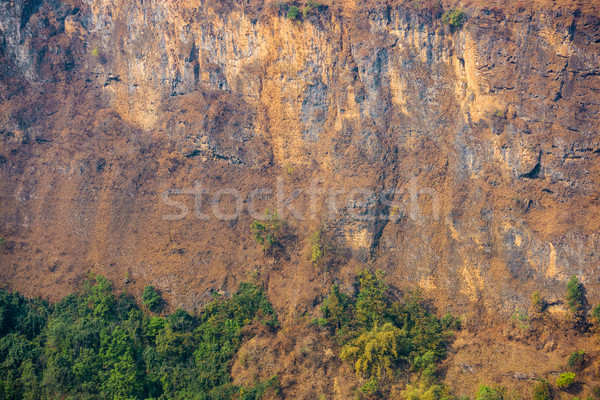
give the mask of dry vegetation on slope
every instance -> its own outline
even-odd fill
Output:
[[[574,273],[585,283],[591,303],[600,299],[597,275],[600,219],[598,214],[600,35],[597,1],[444,2],[442,9],[428,1],[326,3],[293,20],[286,18],[291,3],[155,2],[95,1],[86,3],[49,1],[0,2],[0,238],[0,285],[56,301],[79,287],[88,271],[107,275],[117,286],[139,295],[148,283],[161,289],[170,307],[198,308],[209,301],[214,290],[233,293],[241,282],[258,275],[284,324],[284,333],[254,339],[246,344],[266,352],[264,359],[281,359],[292,386],[311,397],[309,372],[321,367],[325,388],[350,389],[353,374],[325,372],[343,366],[334,358],[325,367],[296,360],[304,339],[314,341],[318,358],[328,359],[331,346],[300,317],[312,311],[334,281],[349,291],[356,271],[367,265],[384,271],[389,285],[399,291],[420,287],[440,311],[464,315],[466,330],[459,332],[448,359],[447,379],[464,394],[473,394],[479,383],[501,382],[525,390],[530,376],[552,374],[570,353],[584,347],[595,358],[596,336],[575,337],[562,328],[539,332],[540,340],[509,331],[512,315],[529,307],[531,293],[539,289],[551,304],[563,300],[566,280]],[[324,191],[368,188],[373,196],[340,201],[339,211],[330,217],[325,203],[317,204],[317,218],[302,221],[281,210],[288,227],[280,254],[265,255],[252,239],[252,216],[245,213],[230,221],[189,217],[179,221],[163,219],[178,210],[162,201],[166,190],[193,189],[198,182],[213,193],[231,187],[246,195],[261,187],[275,188],[280,177],[288,194],[296,188],[307,190],[316,178]],[[335,252],[327,275],[310,260],[312,235],[321,228]],[[445,11],[463,10],[467,18],[460,30],[441,22]],[[383,206],[375,200],[387,190],[397,190],[394,206]],[[284,358],[266,345],[273,338],[292,354]],[[275,205],[276,199],[265,196],[255,204],[258,211]],[[364,221],[355,215],[384,215],[382,220]],[[193,211],[194,199],[188,194],[179,198]],[[294,204],[300,208],[310,200],[304,194]],[[236,363],[239,379],[250,373]],[[591,368],[586,390],[597,377]]]

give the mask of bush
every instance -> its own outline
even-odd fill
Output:
[[[449,391],[447,387],[440,385],[434,385],[428,386],[425,382],[421,382],[418,384],[408,384],[405,389],[401,393],[405,400],[440,400],[444,399],[449,400],[455,398],[450,396],[449,395]]]
[[[515,321],[520,329],[525,331],[529,330],[530,326],[529,322],[529,318],[526,313],[521,310],[517,310],[512,316],[512,320]]]
[[[475,400],[503,400],[505,395],[505,389],[501,386],[490,387],[485,385],[480,385],[476,396]]]
[[[151,311],[157,311],[162,304],[162,299],[160,295],[156,290],[154,286],[150,285],[145,287],[142,296],[142,301],[145,306]]]
[[[463,25],[465,20],[465,15],[463,9],[454,9],[444,13],[442,17],[442,22],[447,25],[449,25],[452,30],[460,29]]]
[[[560,375],[556,382],[556,386],[559,388],[564,389],[568,389],[573,383],[575,379],[575,373],[569,372],[565,372]]]
[[[580,350],[580,351],[575,352],[570,355],[567,362],[567,367],[572,369],[579,370],[583,369],[585,366],[586,358],[586,354],[584,350]]]
[[[540,292],[538,291],[534,291],[531,297],[531,309],[533,316],[538,317],[542,315],[545,310],[546,306],[546,301],[542,298]]]
[[[552,389],[550,384],[547,380],[543,379],[539,379],[537,383],[533,386],[532,400],[552,400]]]
[[[599,304],[595,306],[592,311],[592,316],[594,320],[594,323],[598,326],[600,326],[600,304]]]
[[[295,6],[291,6],[288,11],[287,14],[287,18],[293,20],[297,19],[300,15],[300,10],[299,8]]]
[[[280,242],[284,225],[276,210],[273,212],[267,209],[262,220],[254,220],[251,227],[254,238],[265,254],[272,254],[281,246]]]

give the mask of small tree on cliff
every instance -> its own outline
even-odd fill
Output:
[[[567,291],[566,300],[572,316],[574,325],[577,328],[583,328],[587,325],[586,320],[586,315],[589,308],[584,286],[579,281],[577,277],[574,274],[569,280],[567,284]]]
[[[273,254],[281,245],[280,241],[283,233],[284,223],[279,216],[276,209],[272,213],[268,208],[262,220],[254,220],[251,226],[251,230],[254,238],[265,254]]]

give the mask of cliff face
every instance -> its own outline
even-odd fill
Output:
[[[420,285],[444,309],[472,314],[483,306],[502,315],[528,305],[530,293],[538,289],[551,300],[561,298],[567,276],[577,274],[583,281],[593,302],[600,297],[598,278],[600,137],[600,21],[594,8],[583,6],[493,9],[466,3],[467,23],[455,31],[442,24],[436,10],[417,9],[411,4],[369,6],[357,3],[317,8],[298,20],[286,19],[283,5],[204,3],[196,1],[150,1],[92,0],[84,1],[0,1],[1,112],[0,116],[1,232],[6,241],[1,253],[0,284],[26,292],[56,298],[71,291],[89,269],[121,282],[126,275],[137,291],[150,282],[162,289],[173,306],[193,307],[208,298],[210,288],[229,290],[255,273],[266,279],[273,303],[292,314],[310,306],[334,278],[349,286],[359,263],[382,269],[391,285],[404,289]],[[276,204],[290,227],[283,254],[274,259],[263,256],[249,234],[252,215]],[[322,226],[337,250],[331,272],[323,278],[307,259],[310,233]],[[199,201],[208,214],[198,217],[193,211]],[[272,195],[257,193],[257,188],[272,188]],[[244,210],[233,219],[236,206]]]

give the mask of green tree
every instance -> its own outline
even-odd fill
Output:
[[[387,288],[382,280],[383,273],[379,270],[374,273],[372,273],[365,268],[358,276],[360,283],[360,290],[356,302],[356,314],[357,322],[368,329],[372,327],[384,319],[387,306],[385,294]]]
[[[115,298],[112,292],[112,284],[103,276],[90,274],[90,278],[86,282],[84,292],[88,293],[86,300],[87,304],[93,311],[95,315],[102,318],[106,318],[113,312],[115,303]],[[95,280],[95,284],[93,284],[93,280]]]
[[[161,296],[153,285],[149,285],[145,287],[142,296],[142,301],[145,306],[151,311],[158,311],[161,306],[163,301]]]
[[[337,284],[333,284],[330,289],[330,293],[321,306],[321,310],[325,319],[334,332],[347,326],[350,324],[352,317],[352,306],[348,295],[342,292]]]
[[[567,284],[567,293],[566,297],[568,306],[572,314],[575,324],[580,327],[585,324],[587,310],[589,309],[584,286],[579,281],[577,277],[574,274],[569,280]]]
[[[406,333],[390,323],[385,323],[381,327],[376,325],[370,330],[365,332],[342,348],[341,358],[344,360],[353,360],[356,374],[361,375],[368,379],[375,378],[381,380],[385,375],[392,376],[396,364],[406,356]]]
[[[552,400],[552,389],[551,385],[547,380],[543,379],[539,379],[533,387],[532,396],[532,400]]]

